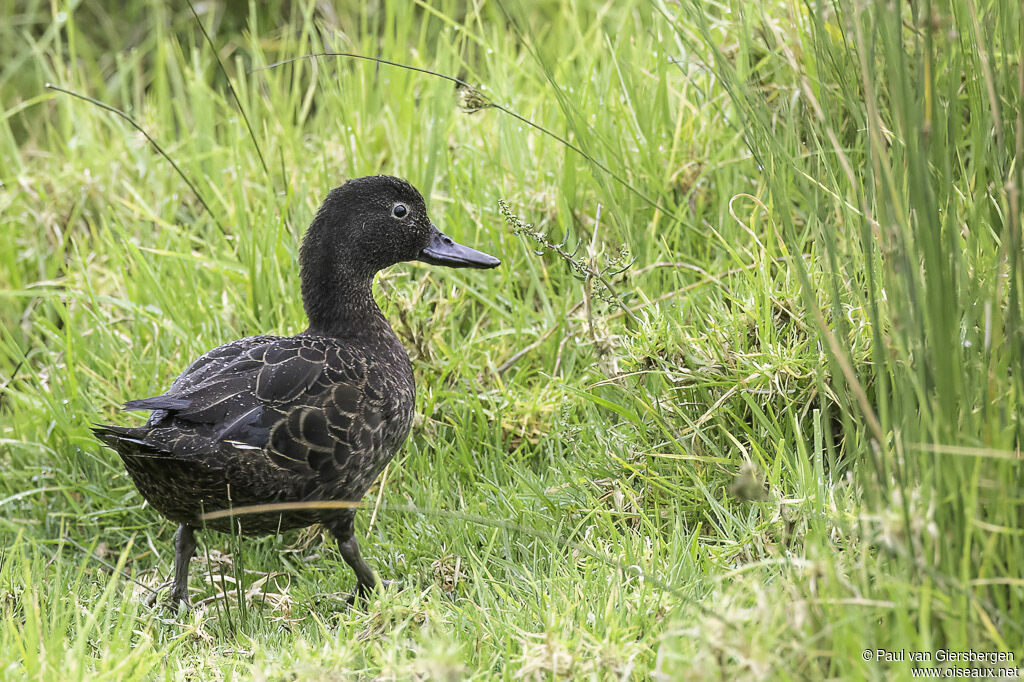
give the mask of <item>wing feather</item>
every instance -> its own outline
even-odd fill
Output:
[[[373,453],[382,446],[380,433],[388,402],[376,391],[367,392],[367,360],[322,337],[290,337],[250,337],[210,351],[179,376],[165,395],[129,402],[130,409],[153,409],[145,440],[172,457],[188,458],[203,457],[222,467],[241,457],[256,466],[260,459],[273,468],[289,470],[298,475],[338,485],[349,476],[365,472],[348,472],[354,453]]]

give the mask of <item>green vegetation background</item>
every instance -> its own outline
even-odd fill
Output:
[[[909,678],[913,663],[878,661],[874,650],[970,650],[1024,656],[1024,423],[1024,249],[1022,243],[1024,20],[1020,3],[995,0],[928,2],[612,2],[220,3],[114,3],[0,1],[0,677],[57,679],[642,678]],[[254,541],[204,533],[191,576],[195,612],[181,616],[148,604],[171,569],[171,525],[142,503],[116,457],[90,437],[89,422],[138,419],[117,413],[123,400],[160,393],[191,359],[213,346],[253,332],[296,333],[304,327],[295,262],[299,238],[324,194],[347,177],[380,172],[406,176],[425,193],[434,219],[452,237],[502,257],[499,271],[465,272],[402,264],[379,276],[376,293],[415,362],[419,390],[414,434],[370,495],[358,526],[365,553],[382,577],[399,580],[360,611],[343,607],[352,576],[316,531]],[[264,68],[278,61],[325,50],[372,56],[462,79],[473,91],[431,74],[349,57],[324,57]],[[126,113],[161,146],[170,162],[125,118],[45,84],[93,97]]]

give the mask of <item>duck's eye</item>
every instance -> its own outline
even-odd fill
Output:
[[[400,219],[404,217],[408,214],[408,210],[405,204],[400,203],[396,203],[393,208],[392,213],[394,217]]]

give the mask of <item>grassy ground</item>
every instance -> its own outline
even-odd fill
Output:
[[[197,21],[187,5],[6,2],[0,32],[0,222],[0,677],[70,679],[548,678],[910,678],[914,663],[877,661],[876,649],[937,652],[970,650],[1024,657],[1024,422],[1024,248],[1022,242],[1024,23],[1020,3],[987,0],[911,3],[589,3],[381,3],[359,11],[317,3],[199,3]],[[381,576],[400,580],[359,611],[343,607],[353,577],[318,530],[252,541],[205,533],[192,572],[193,613],[181,617],[147,603],[171,570],[171,525],[142,503],[116,457],[90,437],[90,421],[132,421],[116,411],[124,400],[159,393],[191,359],[213,346],[253,332],[294,333],[304,328],[295,261],[299,239],[326,190],[348,177],[381,171],[407,177],[425,193],[434,219],[450,236],[503,258],[498,271],[448,271],[404,264],[379,276],[377,295],[415,362],[418,388],[416,427],[358,518],[363,549]],[[262,66],[323,50],[373,56],[462,79],[475,91],[433,75],[341,56]],[[168,159],[122,117],[44,84],[91,96],[125,112],[161,146]]]

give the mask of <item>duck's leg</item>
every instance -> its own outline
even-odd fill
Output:
[[[188,591],[188,575],[189,563],[195,552],[196,546],[193,526],[181,523],[174,537],[175,559],[175,572],[173,585],[170,595],[169,604],[176,609],[182,603],[187,610],[190,606]]]
[[[349,600],[350,604],[366,598],[376,585],[376,580],[370,566],[361,556],[357,541],[354,535],[354,514],[345,514],[339,522],[329,528],[336,539],[343,558],[356,574],[357,582],[355,592]]]

